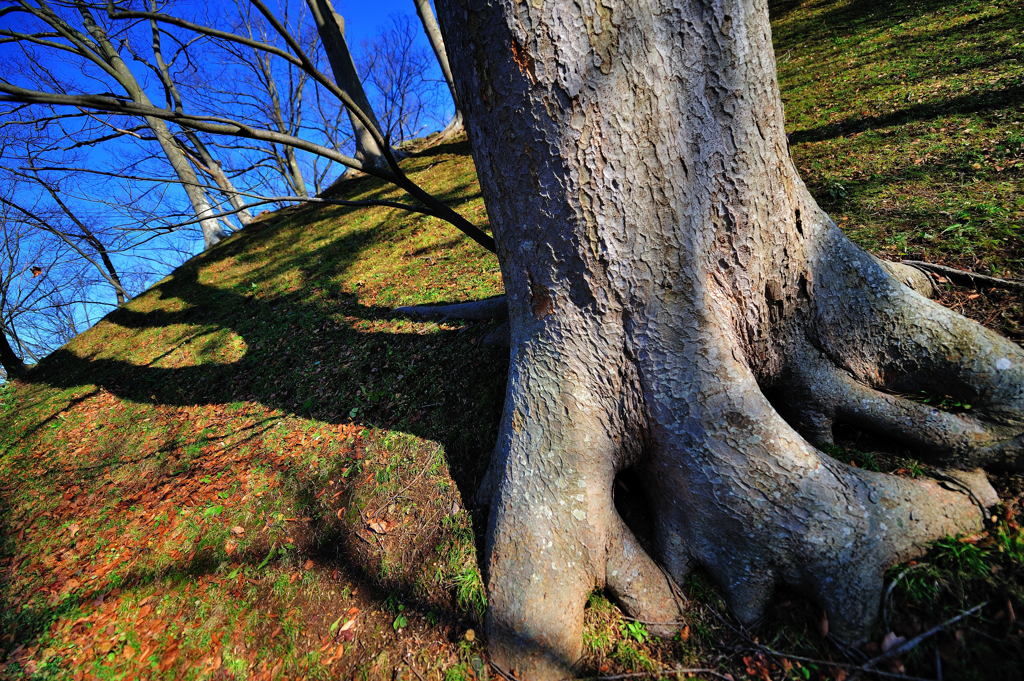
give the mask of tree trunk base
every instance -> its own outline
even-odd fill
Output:
[[[1017,468],[1024,459],[1024,350],[928,299],[932,282],[922,273],[874,259],[848,241],[812,199],[790,160],[765,0],[607,0],[596,10],[588,3],[497,1],[437,4],[452,50],[467,126],[501,265],[509,314],[510,361],[505,406],[487,485],[491,512],[487,537],[488,631],[495,663],[521,679],[543,681],[569,676],[580,658],[584,603],[595,587],[610,590],[628,612],[647,621],[671,622],[679,613],[672,586],[698,565],[717,582],[734,615],[745,625],[757,622],[777,586],[795,587],[826,611],[832,638],[849,645],[865,641],[877,611],[885,570],[943,536],[977,530],[995,495],[978,467]],[[823,453],[837,425],[854,427],[912,450],[919,458],[951,471],[942,480],[910,479],[858,469]],[[640,484],[649,506],[649,546],[641,546],[614,506],[614,480],[625,471]],[[953,401],[973,405],[961,413],[936,407]]]
[[[769,317],[776,355],[751,355],[724,304],[701,306],[717,312],[681,335],[674,306],[656,310],[633,330],[557,305],[530,334],[512,332],[512,360],[505,416],[487,494],[492,508],[488,551],[491,649],[498,665],[522,679],[556,679],[571,675],[579,655],[584,602],[594,588],[606,588],[630,615],[646,621],[672,623],[681,613],[674,587],[698,564],[717,582],[734,616],[744,625],[757,624],[777,586],[796,587],[826,611],[831,638],[847,646],[865,642],[876,617],[886,568],[921,554],[934,539],[980,530],[987,508],[999,501],[979,466],[1018,467],[1024,458],[1024,354],[1019,347],[909,289],[893,275],[893,270],[853,246],[829,223],[821,224],[822,251],[839,257],[808,263],[804,296],[794,314],[802,320],[795,334],[790,316]],[[854,468],[816,449],[832,443],[835,424],[850,425],[900,443],[931,463],[951,468],[939,480],[905,478]],[[651,509],[653,545],[645,549],[619,516],[611,496],[616,475],[628,467],[642,480]],[[949,394],[973,402],[971,413],[952,413],[904,396],[920,392]]]

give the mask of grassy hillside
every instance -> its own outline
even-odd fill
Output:
[[[390,314],[394,305],[479,298],[501,292],[496,261],[440,221],[393,210],[306,207],[272,214],[183,267],[48,358],[23,382],[3,388],[0,424],[0,679],[469,679],[489,676],[478,626],[485,600],[476,559],[484,519],[471,502],[491,448],[502,397],[506,352],[481,343],[490,325],[415,323]],[[815,195],[861,244],[893,256],[929,259],[1013,277],[1024,274],[1022,114],[1024,15],[1018,2],[808,2],[773,3],[778,60],[794,155]],[[915,634],[985,599],[985,609],[921,646],[904,661],[911,674],[934,677],[937,658],[947,679],[1014,678],[1024,669],[1022,632],[1014,612],[1024,612],[1024,541],[1014,516],[1024,484],[1006,475],[998,481],[1006,503],[983,535],[944,543],[910,569],[902,568],[885,613],[896,633]],[[729,627],[716,594],[698,573],[685,587],[694,604],[690,621],[672,640],[653,639],[596,593],[588,610],[587,661],[595,674],[649,672],[669,666],[712,666],[737,678],[806,679],[843,677],[808,605],[783,594],[759,642],[788,653],[774,658]],[[481,225],[486,219],[468,148],[460,144],[431,149],[404,162],[414,179]],[[1024,337],[1022,302],[999,292],[949,291],[945,300],[1009,334]],[[836,453],[861,465],[915,474],[917,462],[850,450]],[[351,200],[398,196],[373,179],[344,181],[337,190]]]
[[[1024,6],[1017,0],[793,1],[772,2],[777,61],[792,153],[813,194],[854,239],[866,247],[894,259],[924,259],[997,275],[1020,277],[1024,267]],[[972,291],[949,295],[944,301],[1019,340],[1024,338],[1024,300],[1002,292],[980,300]]]

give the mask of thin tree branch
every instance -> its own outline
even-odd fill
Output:
[[[928,273],[941,275],[955,282],[968,286],[1001,288],[1020,291],[1024,291],[1024,281],[999,278],[974,272],[943,265],[914,260],[903,260],[902,263]]]
[[[986,601],[967,609],[901,644],[895,646],[862,664],[861,670],[867,672],[876,672],[875,668],[883,662],[903,655],[913,649],[932,636],[965,618],[974,614],[987,605]]]

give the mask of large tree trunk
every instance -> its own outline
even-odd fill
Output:
[[[493,660],[522,679],[562,678],[579,657],[583,606],[591,589],[605,587],[640,619],[664,622],[678,614],[670,583],[700,564],[716,579],[740,622],[754,623],[777,584],[795,585],[825,608],[833,635],[849,644],[864,640],[875,615],[885,567],[912,556],[932,539],[981,527],[983,505],[996,500],[982,473],[956,473],[964,487],[863,471],[831,458],[813,446],[830,442],[835,421],[850,423],[915,448],[923,459],[955,468],[1019,464],[1024,426],[1024,353],[1019,347],[911,291],[846,238],[809,195],[788,155],[765,0],[606,0],[599,3],[448,0],[439,6],[510,303],[511,365],[500,435],[488,480],[491,511],[487,537],[488,631]],[[651,540],[642,547],[613,505],[613,479],[626,468],[642,480],[652,526],[638,529]],[[968,417],[898,397],[918,391],[955,395],[976,406]]]

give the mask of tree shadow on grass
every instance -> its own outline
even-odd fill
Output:
[[[338,278],[381,237],[369,230],[354,231],[309,250],[290,252],[251,269],[241,285],[222,287],[206,281],[210,271],[218,268],[237,277],[230,265],[245,260],[255,266],[254,249],[274,246],[281,237],[270,219],[187,263],[132,304],[112,311],[101,323],[125,348],[110,348],[86,336],[49,356],[30,371],[24,382],[46,389],[88,389],[81,401],[99,389],[126,401],[155,405],[190,406],[256,402],[273,411],[311,418],[330,424],[345,423],[402,432],[439,443],[462,499],[472,499],[490,455],[502,403],[507,350],[479,344],[491,325],[481,324],[444,328],[401,320],[388,308],[365,304],[339,286]],[[374,598],[395,594],[410,609],[429,608],[447,620],[465,624],[466,613],[440,611],[437,604],[421,603],[414,580],[385,580],[375,573],[352,528],[335,526],[312,513],[317,554],[349,574]],[[125,576],[124,585],[151,583],[177,572],[188,575],[210,572],[223,562],[198,557],[160,571],[133,571]],[[195,351],[205,335],[229,332],[245,350],[236,361],[206,361]],[[138,456],[121,456],[116,452],[103,463],[66,466],[50,472],[60,478],[106,474],[119,467],[144,464]],[[37,638],[60,611],[40,612],[17,637]],[[292,290],[276,293],[270,291],[286,279],[300,282]],[[264,438],[269,424],[257,424],[247,438]],[[172,347],[160,334],[168,329],[176,329]],[[482,528],[478,517],[474,528],[478,552]],[[0,588],[0,599],[12,596]],[[286,467],[284,476],[298,474]]]
[[[166,301],[184,303],[183,309],[139,312],[127,306],[113,311],[102,322],[141,332],[178,325],[230,331],[244,341],[245,353],[237,362],[192,363],[186,366],[157,366],[174,360],[175,346],[146,364],[79,354],[65,347],[53,353],[32,370],[25,381],[63,389],[93,384],[121,398],[143,403],[181,406],[256,401],[272,409],[333,423],[354,422],[367,426],[401,430],[442,444],[450,459],[449,464],[465,498],[469,498],[490,448],[501,404],[503,375],[506,351],[478,343],[488,327],[480,324],[456,330],[421,333],[410,323],[408,333],[375,331],[379,322],[401,319],[388,308],[362,304],[352,294],[330,290],[332,283],[372,241],[372,235],[367,231],[350,233],[307,254],[273,262],[259,269],[249,285],[259,287],[291,269],[297,269],[306,285],[295,292],[259,297],[199,282],[200,269],[240,254],[243,247],[253,247],[252,239],[236,240],[184,265],[149,294]],[[325,287],[311,303],[310,287]]]
[[[1013,86],[993,91],[980,93],[974,92],[958,97],[921,103],[878,116],[853,116],[843,120],[814,128],[795,131],[789,135],[790,144],[797,144],[822,141],[865,131],[958,114],[977,113],[1005,108],[1016,105],[1024,99],[1024,86]]]
[[[832,28],[839,29],[845,34],[862,34],[872,29],[889,27],[895,24],[948,6],[947,0],[852,0],[848,2],[822,2],[817,4],[831,5],[830,9],[809,16],[798,21],[788,23],[777,33],[780,40],[786,43],[803,37],[815,35]],[[802,4],[791,0],[771,0],[769,7],[770,18],[774,21],[784,19]]]

